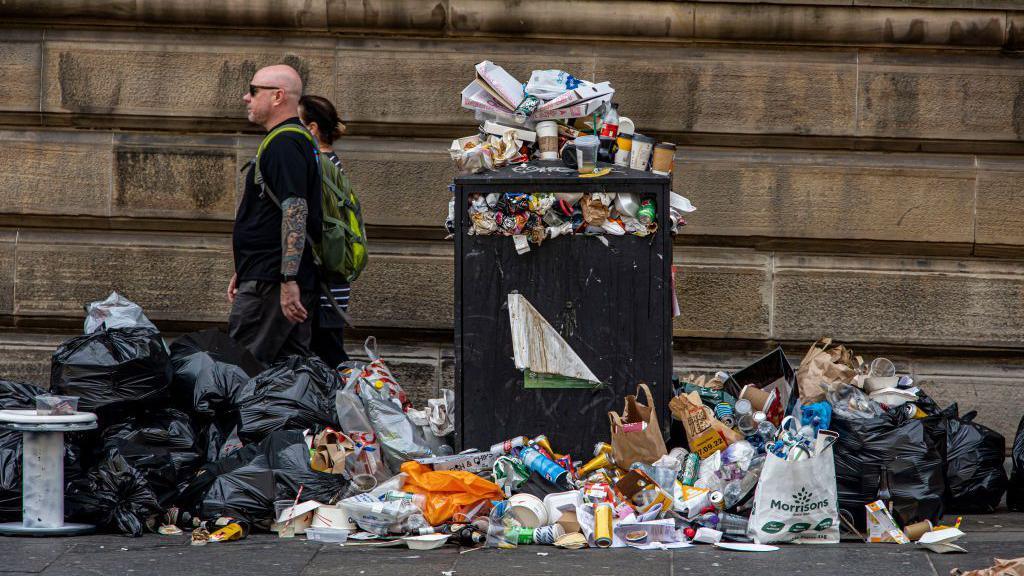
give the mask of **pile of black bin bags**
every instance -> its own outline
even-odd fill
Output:
[[[879,416],[858,418],[833,415],[831,428],[840,435],[834,447],[839,507],[849,513],[857,526],[862,529],[866,521],[864,504],[876,500],[884,477],[892,497],[894,517],[903,525],[927,519],[937,523],[943,513],[985,513],[995,511],[1009,485],[1007,500],[1012,510],[1014,497],[1024,501],[1023,482],[1010,486],[1004,466],[1006,442],[1002,435],[974,421],[975,413],[960,414],[956,403],[941,411],[933,400],[920,391],[916,406],[926,415],[922,418],[911,417],[906,406],[889,409]],[[1023,430],[1019,429],[1015,445],[1024,445]],[[1021,458],[1024,458],[1024,446],[1020,446]]]
[[[94,523],[108,531],[136,536],[165,522],[169,510],[176,509],[173,519],[183,528],[191,528],[200,521],[229,516],[250,526],[267,526],[272,519],[274,500],[294,499],[302,486],[302,500],[336,502],[347,488],[343,476],[312,471],[302,430],[337,426],[333,400],[341,382],[336,372],[316,358],[292,357],[266,370],[249,352],[216,329],[179,336],[169,348],[155,329],[135,327],[104,329],[65,341],[52,356],[51,393],[80,397],[79,410],[97,413],[98,427],[95,431],[67,434],[65,455],[66,519]],[[21,434],[0,430],[0,520],[15,521],[21,516]],[[31,384],[0,381],[0,409],[35,409],[35,396],[47,392]]]

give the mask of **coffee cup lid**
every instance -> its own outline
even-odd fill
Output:
[[[653,144],[657,141],[652,137],[647,136],[640,134],[633,134],[633,140],[645,143]]]
[[[676,145],[672,143],[664,142],[660,143],[659,143],[655,146],[656,148],[665,149],[675,150],[676,149]]]

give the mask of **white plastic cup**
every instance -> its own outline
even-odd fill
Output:
[[[656,141],[655,139],[650,137],[639,134],[634,134],[632,146],[630,153],[630,168],[637,170],[646,170]]]
[[[553,121],[543,121],[536,124],[536,130],[541,160],[558,160],[558,124]]]
[[[587,135],[576,138],[574,142],[576,149],[578,168],[579,173],[584,174],[591,173],[596,171],[598,151],[600,144],[600,139],[594,135]]]

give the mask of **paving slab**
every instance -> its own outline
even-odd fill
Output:
[[[567,551],[545,546],[522,546],[514,550],[444,548],[432,551],[414,551],[401,547],[344,546],[306,541],[303,537],[282,540],[271,534],[255,534],[242,541],[191,547],[187,536],[146,535],[138,539],[106,534],[69,538],[0,538],[0,576],[29,574],[56,575],[104,574],[113,575],[157,574],[161,575],[236,574],[247,576],[321,576],[341,574],[348,576],[462,576],[512,574],[517,576],[624,575],[641,573],[654,576],[705,575],[749,575],[766,571],[796,575],[837,574],[859,575],[944,576],[953,568],[974,569],[991,566],[994,558],[1024,557],[1024,514],[1002,510],[994,514],[964,516],[961,527],[967,534],[962,543],[969,553],[940,555],[910,545],[874,544],[846,540],[838,545],[783,545],[778,552],[756,554],[726,551],[704,545],[671,551],[639,551],[631,549]],[[943,521],[950,525],[957,516],[947,516]]]

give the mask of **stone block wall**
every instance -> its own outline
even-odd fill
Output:
[[[562,68],[584,78],[611,81],[622,110],[643,131],[680,144],[674,188],[699,206],[676,243],[677,289],[683,315],[674,321],[678,371],[740,368],[779,343],[796,363],[809,343],[826,334],[851,344],[858,353],[890,355],[940,400],[982,412],[979,420],[1010,436],[1024,409],[1024,103],[1024,9],[1013,0],[778,0],[769,1],[525,0],[514,5],[492,0],[232,0],[211,5],[197,0],[6,0],[0,11],[0,376],[47,382],[50,351],[81,327],[82,305],[116,288],[138,302],[169,335],[224,322],[229,307],[223,295],[231,269],[230,230],[244,166],[260,140],[255,127],[246,123],[241,97],[254,70],[281,61],[299,69],[309,91],[333,99],[350,129],[339,149],[359,191],[371,236],[372,263],[353,290],[352,311],[360,326],[349,338],[350,353],[359,354],[361,338],[375,333],[400,380],[419,403],[452,383],[453,247],[442,229],[453,170],[446,151],[451,138],[473,131],[472,113],[459,108],[459,92],[472,77],[472,64],[489,58],[524,81],[534,68]]]

